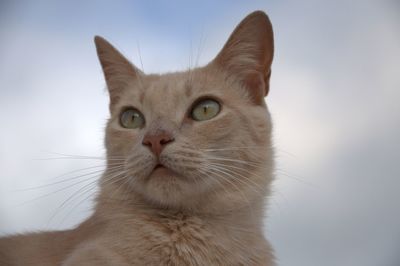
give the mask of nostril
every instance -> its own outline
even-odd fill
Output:
[[[162,151],[167,144],[173,141],[174,141],[174,139],[171,134],[170,134],[166,132],[161,132],[157,134],[146,134],[143,139],[142,142],[143,145],[148,147],[155,155],[159,156]]]
[[[152,145],[151,141],[147,140],[144,140],[143,139],[142,144],[146,146],[152,147]]]
[[[166,139],[161,139],[160,142],[161,145],[165,145],[175,140],[173,139],[175,138],[164,138]]]

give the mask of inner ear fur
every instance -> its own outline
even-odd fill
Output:
[[[255,11],[242,20],[232,33],[222,49],[212,63],[223,69],[224,71],[238,79],[248,91],[255,103],[261,105],[264,101],[264,97],[269,93],[269,84],[271,73],[271,66],[273,58],[274,50],[273,31],[271,23],[267,15],[262,11]]]
[[[99,36],[95,36],[94,40],[96,47],[97,53],[100,63],[102,67],[108,90],[110,95],[111,102],[112,104],[117,98],[118,100],[120,92],[126,87],[128,81],[133,80],[140,78],[139,75],[144,75],[141,71],[128,60],[114,47],[106,40]]]

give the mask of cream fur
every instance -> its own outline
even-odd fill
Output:
[[[145,75],[123,57],[120,53],[101,37],[96,37],[96,45],[110,94],[110,118],[106,126],[107,169],[99,183],[100,191],[93,216],[73,230],[58,232],[49,232],[12,236],[0,239],[0,265],[84,265],[274,265],[272,250],[263,234],[264,208],[273,176],[273,153],[271,139],[271,120],[263,98],[268,93],[270,70],[273,53],[272,27],[265,13],[257,11],[245,18],[233,33],[219,55],[207,66],[183,72],[158,75]],[[176,140],[164,148],[159,160],[172,171],[160,173],[152,172],[158,160],[142,143],[145,133],[160,130],[169,130]],[[204,96],[215,98],[221,103],[222,110],[214,119],[200,122],[191,120],[188,113],[193,102]],[[119,124],[119,113],[127,106],[133,106],[142,112],[147,124],[141,129],[124,129]]]

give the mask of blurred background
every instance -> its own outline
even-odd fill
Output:
[[[109,1],[2,1],[0,8],[0,235],[26,231],[71,228],[90,215],[94,193],[90,189],[102,171],[104,161],[103,130],[108,114],[108,96],[93,42],[94,35],[104,36],[146,73],[183,70],[195,64],[204,65],[216,55],[236,25],[250,12],[260,9],[268,13],[275,29],[276,53],[273,68],[271,91],[266,100],[274,120],[274,138],[277,154],[276,178],[265,224],[265,233],[274,246],[279,265],[288,266],[322,265],[327,266],[400,266],[400,63],[400,4],[399,0],[305,1]]]

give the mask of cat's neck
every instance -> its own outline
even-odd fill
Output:
[[[210,197],[199,199],[195,202],[188,203],[191,199],[188,199],[187,206],[164,206],[147,200],[140,195],[117,183],[101,186],[101,191],[97,199],[96,214],[105,219],[117,219],[121,217],[137,216],[139,214],[147,216],[180,217],[181,215],[195,217],[203,219],[225,222],[228,221],[236,226],[251,228],[258,228],[262,226],[264,215],[265,198],[261,196],[254,196],[245,200],[241,199],[237,202],[224,200],[220,201],[221,197],[210,198]]]

